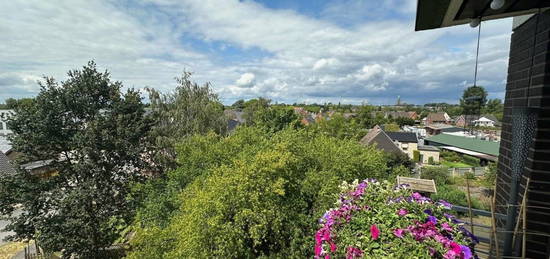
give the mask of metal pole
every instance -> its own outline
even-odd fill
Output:
[[[466,178],[467,190],[467,197],[468,205],[469,215],[470,221],[471,233],[474,234],[474,227],[472,211],[471,201],[470,190],[469,180],[467,176]]]

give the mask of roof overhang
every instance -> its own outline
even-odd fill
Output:
[[[416,23],[415,30],[417,31],[433,29],[458,25],[470,23],[472,19],[480,17],[482,21],[511,17],[535,13],[542,9],[546,9],[550,7],[550,1],[546,0],[505,0],[504,6],[497,10],[490,9],[491,0],[418,0],[417,5]]]

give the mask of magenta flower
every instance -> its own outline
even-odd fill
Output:
[[[421,199],[422,198],[422,194],[421,196],[418,192],[414,192],[412,195],[413,198],[417,200]]]
[[[377,240],[379,236],[380,231],[379,230],[375,224],[373,224],[374,225],[371,225],[370,229],[371,233],[371,236],[373,240]]]
[[[451,242],[450,244],[451,248],[454,253],[459,254],[463,251],[462,250],[459,244],[455,242]]]
[[[452,227],[446,222],[445,222],[441,224],[442,229],[446,231],[452,231]]]
[[[394,235],[400,238],[404,237],[403,236],[404,230],[402,229],[395,229],[393,232]]]
[[[332,241],[330,244],[330,248],[331,252],[332,252],[336,251],[337,247],[336,246]]]
[[[404,216],[408,214],[408,211],[405,209],[401,209],[396,213],[400,216]]]
[[[362,257],[363,253],[363,251],[357,248],[349,246],[347,250],[346,257],[348,259],[358,258]]]

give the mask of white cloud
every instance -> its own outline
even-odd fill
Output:
[[[33,0],[25,1],[7,1],[0,10],[0,72],[32,76],[51,75],[62,80],[67,70],[77,68],[93,58],[103,68],[109,68],[115,80],[122,80],[126,86],[140,88],[147,86],[168,90],[174,85],[173,78],[185,69],[195,72],[194,78],[200,82],[211,81],[223,100],[261,96],[289,102],[304,100],[353,100],[358,103],[368,98],[373,103],[384,102],[400,94],[406,102],[431,101],[433,96],[450,101],[458,101],[461,81],[472,82],[476,31],[466,26],[414,33],[414,7],[416,0],[387,0],[376,3],[355,0],[343,1],[356,10],[357,19],[352,19],[349,27],[337,23],[338,17],[330,17],[328,9],[339,10],[340,14],[353,15],[352,11],[337,0],[329,4],[319,18],[304,15],[291,10],[273,10],[251,1],[223,0],[144,0],[129,6],[119,6],[110,1],[53,2]],[[483,23],[480,62],[480,79],[487,83],[488,91],[497,95],[503,93],[511,28],[510,20]],[[267,55],[254,56],[234,62],[202,48],[193,47],[201,41],[219,44],[219,49],[225,52],[230,48],[246,53],[256,48]],[[380,10],[382,17],[370,17],[361,8]],[[19,84],[19,88],[33,92],[38,89],[37,84]],[[382,14],[393,7],[401,17],[395,19]],[[3,90],[0,99],[7,95]],[[154,6],[150,10],[143,6]]]
[[[252,73],[243,73],[240,78],[235,82],[238,87],[252,87],[255,83],[255,75]]]

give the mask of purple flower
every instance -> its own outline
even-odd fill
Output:
[[[432,222],[434,224],[438,223],[437,222],[437,218],[434,216],[428,216],[428,219],[427,217],[428,222]]]
[[[466,259],[470,259],[472,257],[472,253],[469,247],[464,245],[460,245],[461,250],[463,254],[463,258]]]
[[[451,209],[452,205],[448,202],[444,200],[439,200],[439,203],[443,205],[446,209]]]
[[[413,198],[417,200],[421,199],[422,198],[422,194],[421,196],[418,192],[414,192],[412,195]]]
[[[433,216],[433,214],[431,210],[429,209],[427,209],[423,211],[424,213],[429,215],[432,216]]]
[[[404,216],[408,214],[408,211],[405,209],[401,209],[396,213],[400,216]]]

